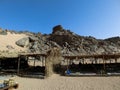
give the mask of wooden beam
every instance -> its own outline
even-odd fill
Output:
[[[17,73],[19,76],[20,68],[20,61],[21,57],[19,55],[18,60],[18,64]]]

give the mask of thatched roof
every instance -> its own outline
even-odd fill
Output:
[[[107,59],[111,59],[120,58],[120,54],[102,54],[96,55],[98,54],[94,55],[96,54],[92,55],[86,55],[72,56],[62,56],[66,59],[77,59],[90,58],[98,58]]]
[[[0,53],[0,58],[17,58],[18,57],[18,53],[9,53],[5,52],[7,53]]]
[[[12,53],[7,52],[4,52],[0,53],[0,58],[16,58],[20,56],[29,56],[33,57],[40,56],[46,57],[47,55],[46,54],[34,53],[23,53],[11,52]]]
[[[22,53],[18,55],[21,56],[42,56],[46,57],[47,55],[44,53]]]

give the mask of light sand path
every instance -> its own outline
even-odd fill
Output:
[[[47,79],[41,79],[25,78],[18,77],[17,76],[16,81],[18,81],[20,86],[19,87],[17,90],[120,90],[120,77],[66,77],[57,75],[53,75],[53,76]]]

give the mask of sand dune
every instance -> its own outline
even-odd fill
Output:
[[[24,34],[14,34],[15,33],[11,34],[10,32],[7,32],[7,35],[0,35],[0,51],[5,51],[9,49],[6,47],[8,45],[12,46],[15,49],[11,50],[11,51],[20,51],[20,50],[24,50],[25,48],[23,48],[16,45],[15,42],[24,37],[27,37],[27,35]],[[9,51],[10,51],[10,50]]]
[[[61,76],[54,74],[53,76],[47,79],[37,79],[25,78],[17,77],[16,80],[17,81],[19,82],[19,88],[16,90],[120,90],[120,77],[67,77]]]

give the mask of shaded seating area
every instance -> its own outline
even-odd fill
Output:
[[[45,63],[46,55],[44,54],[39,54],[35,53],[37,54],[23,54],[19,56],[19,61],[20,62],[22,57],[26,58],[28,65],[28,67],[23,70],[20,69],[21,65],[22,64],[18,63],[18,65],[17,74],[22,77],[38,78],[44,78],[45,74]]]
[[[27,77],[42,78],[51,76],[54,72],[58,70],[59,66],[58,66],[60,63],[60,58],[58,58],[63,56],[60,54],[60,50],[58,48],[54,48],[50,50],[46,53],[48,54],[33,53],[29,53],[19,54],[18,56],[14,57],[1,57],[0,60],[1,74],[2,72],[4,76],[5,72],[7,74],[15,74],[22,77]]]
[[[42,78],[51,76],[53,73],[57,73],[63,75],[74,75],[72,76],[79,75],[77,76],[84,75],[82,76],[91,75],[104,75],[102,76],[107,75],[120,75],[120,54],[112,54],[108,55],[104,54],[100,55],[88,55],[70,56],[62,56],[59,49],[57,48],[53,48],[45,54],[32,53],[22,54],[18,55],[18,57],[13,57],[1,58],[0,61],[0,69],[2,74],[2,72],[9,73],[14,73],[20,76],[27,77],[31,77]],[[65,65],[59,63],[61,63],[64,58],[64,62],[62,62],[67,64]]]
[[[69,65],[69,69],[73,72],[78,72],[83,73],[87,72],[88,73],[93,73],[100,74],[101,72],[102,69],[103,71],[103,64],[83,64],[79,65],[78,64],[74,65]],[[110,64],[106,64],[106,72],[110,73],[115,72],[116,72],[120,73],[120,63],[112,63]]]
[[[0,72],[4,74],[4,73],[9,74],[13,73],[16,74],[17,74],[18,64],[18,57],[3,57],[5,58],[1,57],[0,60]],[[19,67],[22,71],[22,69],[28,68],[28,64],[26,60],[27,59],[21,58],[21,61],[19,63],[22,65]]]
[[[3,75],[17,75],[22,76],[27,75],[25,76],[33,75],[37,76],[40,75],[45,76],[45,66],[44,61],[45,63],[45,56],[47,55],[43,54],[23,54],[13,57],[0,57],[0,74]],[[29,63],[29,61],[32,61],[33,63],[31,66]],[[41,62],[41,64],[39,65],[35,65],[38,63],[36,62]]]
[[[91,75],[97,75],[95,76],[99,75],[101,76],[108,75],[106,76],[113,75],[120,75],[120,63],[119,59],[120,55],[118,54],[112,54],[108,55],[89,55],[73,56],[64,56],[64,60],[65,59],[67,63],[66,68],[65,75],[66,75],[70,76],[68,75],[78,76],[76,75],[81,76],[79,75],[84,76],[89,75],[93,76]],[[69,73],[66,72],[70,71],[69,72]],[[112,63],[111,61],[112,59]]]
[[[17,74],[20,76],[29,77],[39,78],[43,78],[51,76],[53,73],[57,72],[58,68],[59,70],[60,61],[62,56],[59,49],[55,47],[55,48],[52,49],[47,52],[47,54],[42,54],[34,53],[19,55],[18,62]],[[26,59],[28,63],[28,68],[26,68],[23,70],[20,69],[21,65],[21,63],[20,65],[21,59],[22,57],[26,58]]]

